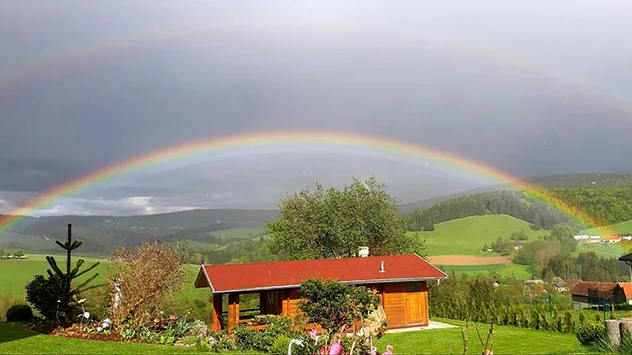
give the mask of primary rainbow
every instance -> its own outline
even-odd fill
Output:
[[[329,146],[348,146],[374,149],[417,158],[431,158],[478,173],[523,190],[529,190],[529,194],[547,203],[589,227],[599,227],[599,223],[593,218],[585,213],[550,195],[546,191],[479,162],[424,146],[401,142],[379,137],[337,132],[287,131],[271,131],[236,135],[187,143],[152,152],[105,168],[59,186],[50,190],[21,207],[12,211],[8,215],[0,216],[0,232],[6,229],[26,216],[60,198],[71,195],[94,186],[109,179],[167,161],[205,152],[223,151],[238,148],[264,147],[280,144],[313,144]]]

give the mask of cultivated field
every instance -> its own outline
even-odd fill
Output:
[[[502,264],[509,265],[511,262],[511,258],[508,256],[479,256],[457,255],[439,255],[437,256],[430,256],[428,259],[431,263],[439,265],[479,265]]]

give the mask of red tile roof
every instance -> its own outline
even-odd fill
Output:
[[[632,282],[620,282],[618,283],[621,288],[623,288],[625,294],[628,299],[632,299]]]
[[[571,292],[572,295],[588,297],[591,296],[597,296],[608,295],[612,293],[617,286],[617,283],[607,282],[587,282],[581,281],[574,286]]]
[[[202,265],[195,284],[196,288],[209,287],[215,293],[223,293],[299,287],[301,282],[307,278],[318,277],[325,279],[335,279],[345,283],[358,284],[393,282],[404,281],[419,281],[433,279],[447,279],[447,275],[416,254],[409,255],[356,257],[348,258],[249,263],[241,264]],[[380,272],[382,260],[384,264],[384,272]]]

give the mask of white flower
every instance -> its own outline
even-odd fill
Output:
[[[101,327],[97,327],[97,332],[101,332],[103,329]]]

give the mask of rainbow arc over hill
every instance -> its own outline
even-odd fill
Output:
[[[358,147],[377,152],[390,152],[419,159],[435,159],[454,166],[480,174],[522,190],[527,190],[530,195],[543,201],[589,227],[599,228],[599,223],[584,212],[552,196],[545,190],[479,162],[459,156],[420,145],[396,141],[379,137],[339,132],[313,131],[272,131],[241,134],[186,143],[151,152],[99,170],[51,189],[23,206],[12,211],[8,215],[0,216],[0,232],[5,230],[25,217],[57,200],[97,186],[101,183],[113,178],[139,170],[196,154],[217,153],[239,148],[248,149],[287,144],[294,145],[315,144],[329,147],[342,146]],[[607,227],[600,227],[601,232],[608,233]]]

